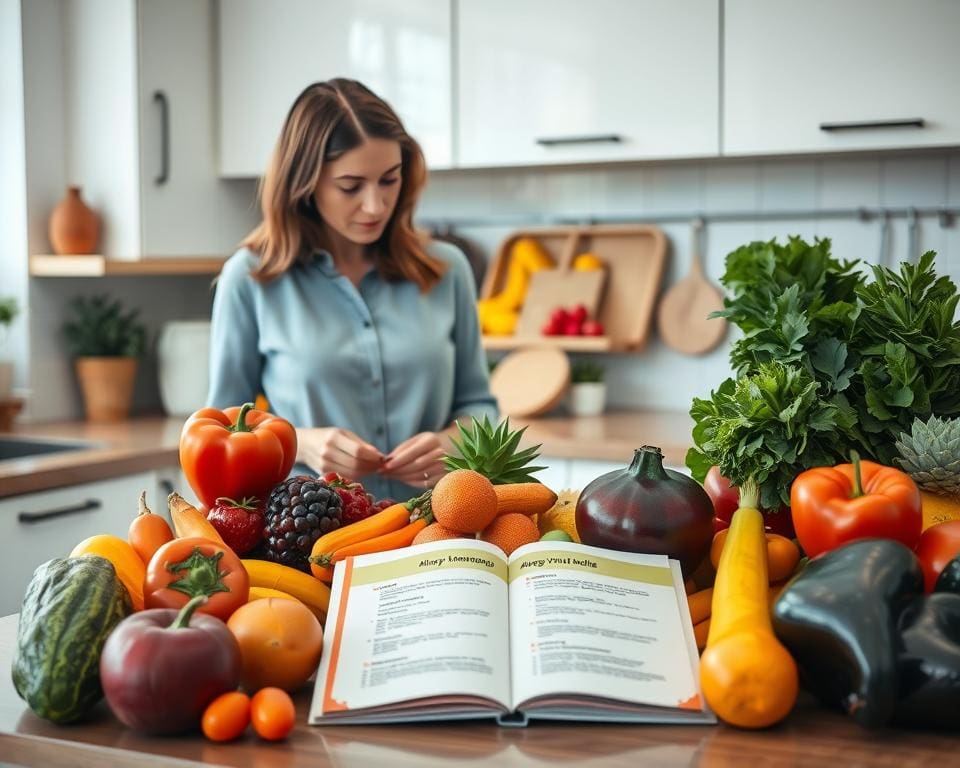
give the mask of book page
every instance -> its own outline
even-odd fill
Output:
[[[322,655],[310,715],[311,721],[322,716],[425,698],[461,694],[492,699],[507,709],[510,699],[508,643],[507,564],[503,551],[483,542],[450,539],[392,551],[349,558],[336,565]]]
[[[562,542],[541,542],[519,548],[510,558],[511,655],[515,709],[534,697],[566,695],[601,697],[652,706],[698,708],[699,688],[681,618],[678,591],[684,591],[666,557],[626,553]]]

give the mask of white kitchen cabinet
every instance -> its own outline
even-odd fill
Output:
[[[957,97],[956,73],[960,70],[960,4],[954,0],[836,0],[726,0],[724,13],[723,120],[722,152],[729,155],[777,154],[960,145],[960,101]]]
[[[422,145],[430,169],[451,166],[450,0],[407,0],[399,4],[388,0],[356,0],[347,4],[326,0],[286,0],[280,4],[266,0],[220,0],[218,24],[219,40],[220,172],[223,177],[249,177],[262,175],[286,116],[297,95],[309,84],[340,76],[359,80],[391,104],[409,131]]]
[[[245,232],[245,225],[223,222],[230,192],[218,177],[217,154],[214,0],[138,0],[138,53],[139,179],[141,222],[141,253],[151,256],[223,255]]]
[[[125,539],[132,519],[137,514],[137,500],[141,491],[156,488],[155,473],[145,472],[93,483],[65,487],[47,491],[0,499],[0,540],[5,541],[4,556],[0,561],[0,582],[5,586],[0,595],[0,616],[18,612],[27,586],[36,567],[51,558],[66,557],[79,542],[94,534],[112,534]]]
[[[715,156],[719,151],[719,3],[715,0],[676,0],[668,3],[655,0],[527,0],[521,4],[509,0],[457,0],[458,166],[479,167]]]

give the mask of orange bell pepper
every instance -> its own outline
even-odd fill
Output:
[[[180,463],[187,480],[201,502],[210,509],[219,497],[238,499],[249,497],[264,499],[274,485],[286,478],[294,463],[297,450],[296,430],[289,421],[265,412],[253,409],[252,402],[239,407],[231,407],[221,411],[214,408],[203,408],[191,415],[183,426],[179,443]]]
[[[904,472],[869,461],[861,461],[854,451],[851,464],[809,469],[797,476],[791,487],[791,509],[797,538],[806,555],[813,557],[856,539],[878,538],[898,540],[913,550],[919,539],[922,527],[922,516],[919,490],[913,480]]]

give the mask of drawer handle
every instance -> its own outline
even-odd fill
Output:
[[[160,479],[159,484],[164,493],[168,496],[173,493],[175,489],[173,482],[168,479]]]
[[[102,505],[101,501],[96,499],[90,499],[82,503],[74,505],[33,512],[18,512],[18,522],[29,524],[77,513],[92,511],[100,508]]]
[[[623,137],[618,134],[598,134],[596,135],[590,135],[563,137],[550,137],[538,138],[535,140],[538,145],[546,147],[581,144],[604,143],[622,143]]]
[[[906,118],[889,120],[857,122],[843,122],[821,123],[819,126],[820,130],[827,132],[865,130],[895,128],[923,128],[927,124],[923,118]]]

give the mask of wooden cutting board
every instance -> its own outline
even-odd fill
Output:
[[[591,319],[597,319],[606,279],[606,269],[583,271],[558,269],[540,270],[531,276],[529,286],[517,324],[515,336],[538,337],[542,336],[541,329],[547,322],[552,311],[558,307],[569,309],[578,304],[584,304]]]
[[[497,400],[500,412],[505,416],[534,416],[548,412],[559,404],[569,387],[571,370],[568,356],[561,350],[543,347],[537,348],[530,347],[510,353],[497,364],[490,377],[490,390]]]

